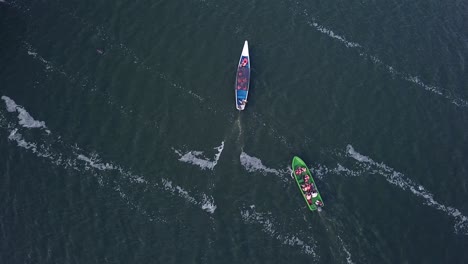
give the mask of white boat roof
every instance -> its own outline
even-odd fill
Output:
[[[248,41],[246,40],[243,47],[242,54],[240,55],[245,56],[249,56],[248,43]]]

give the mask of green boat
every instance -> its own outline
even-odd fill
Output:
[[[310,210],[313,211],[317,210],[319,207],[323,207],[324,205],[323,201],[320,194],[314,181],[311,173],[304,161],[295,155],[292,161],[292,173],[302,194]]]

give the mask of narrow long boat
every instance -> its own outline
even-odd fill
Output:
[[[235,89],[236,107],[239,110],[244,110],[247,103],[248,94],[249,90],[250,76],[250,61],[248,45],[247,39],[244,44],[242,52],[239,61],[237,69]]]
[[[309,169],[303,160],[296,156],[293,157],[292,164],[292,173],[301,193],[305,200],[310,210],[313,211],[317,210],[319,207],[323,207],[324,205],[323,201],[315,183],[311,173]]]

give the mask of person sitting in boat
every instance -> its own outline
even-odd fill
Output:
[[[311,183],[311,191],[313,192],[317,192],[315,185]]]
[[[316,197],[318,194],[317,190],[313,184],[311,184],[311,187],[312,197]]]
[[[297,175],[300,175],[303,171],[301,167],[300,167],[296,169],[295,172]]]
[[[247,102],[247,100],[243,99],[241,102],[242,105],[245,105]]]
[[[316,200],[315,204],[320,207],[323,207],[323,202],[319,200]]]
[[[309,204],[313,203],[312,202],[312,199],[311,201],[312,197],[310,193],[307,193],[306,198]]]
[[[310,178],[309,175],[306,174],[304,178],[304,181],[307,182],[308,182]]]
[[[245,58],[242,60],[241,67],[245,67],[246,66],[248,62],[247,58]]]
[[[306,192],[310,191],[311,187],[310,184],[306,184],[302,186],[304,187],[301,189],[305,192]]]

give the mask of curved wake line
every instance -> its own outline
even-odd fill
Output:
[[[172,194],[178,196],[182,198],[190,203],[199,207],[205,211],[212,214],[216,210],[217,206],[215,205],[213,197],[207,195],[202,192],[202,201],[199,201],[189,194],[190,193],[178,185],[174,185],[169,179],[161,178],[162,187],[156,183],[151,183],[146,180],[143,176],[133,174],[133,173],[126,171],[119,166],[112,163],[105,163],[101,162],[99,158],[96,154],[91,156],[91,158],[81,154],[78,154],[77,157],[78,160],[84,161],[89,168],[97,169],[103,171],[118,171],[122,175],[128,180],[133,183],[139,184],[143,184],[150,187],[156,187],[163,190],[167,191]]]
[[[5,124],[5,117],[0,113],[0,124],[2,128],[6,125],[9,132],[8,140],[16,142],[17,146],[29,150],[38,157],[46,158],[53,164],[67,169],[71,168],[78,171],[88,171],[93,169],[101,171],[117,171],[128,181],[135,184],[143,184],[147,187],[156,187],[163,190],[168,191],[172,194],[176,195],[210,213],[214,212],[216,208],[213,198],[203,193],[202,201],[198,201],[182,188],[163,178],[161,180],[162,186],[156,183],[151,183],[145,180],[143,176],[136,175],[123,169],[123,168],[113,163],[103,162],[96,153],[89,155],[84,154],[80,148],[63,145],[62,147],[69,150],[70,154],[65,151],[59,152],[53,150],[51,144],[45,143],[40,144],[26,141],[15,125],[9,124]],[[29,129],[34,128],[45,128],[45,123],[41,121],[36,121],[24,108],[19,106],[11,99],[5,96],[0,97],[6,102],[6,107],[8,112],[18,111],[22,113],[19,123],[20,125]],[[122,192],[119,185],[114,190],[118,191],[120,196],[130,205],[143,214],[149,217],[149,214],[140,207],[128,200],[127,196]],[[93,175],[96,176],[100,185],[104,187],[104,178],[100,175],[93,172]],[[49,130],[47,136],[49,139],[51,134]],[[61,140],[55,140],[58,144]],[[32,124],[41,124],[39,125],[30,125]],[[154,217],[149,218],[154,220]]]
[[[184,154],[182,154],[182,152],[178,150],[174,150],[175,153],[179,155],[179,161],[199,166],[202,170],[208,169],[212,171],[217,164],[222,152],[224,148],[224,141],[222,141],[220,146],[213,148],[218,151],[215,155],[213,162],[205,157],[200,157],[204,155],[202,151],[190,151]]]
[[[187,201],[191,203],[200,207],[207,212],[213,214],[217,207],[214,203],[214,199],[212,197],[208,196],[205,194],[203,194],[203,201],[199,202],[194,198],[185,190],[179,186],[175,185],[174,187],[173,184],[170,180],[162,179],[162,184],[163,182],[164,189],[183,198]]]
[[[347,248],[346,247],[343,241],[339,235],[338,238],[341,244],[343,250],[346,254],[347,255],[346,259],[348,264],[354,264],[354,263],[351,258],[351,254]]]
[[[311,255],[315,258],[317,258],[314,248],[316,247],[315,245],[311,246],[305,243],[303,240],[299,239],[297,235],[293,235],[289,234],[284,235],[275,230],[273,221],[271,219],[271,213],[262,214],[255,211],[255,206],[251,204],[250,209],[241,211],[241,215],[243,220],[248,223],[256,223],[261,225],[263,231],[272,237],[280,241],[283,245],[296,246],[300,247],[302,251],[306,254]]]
[[[387,72],[404,80],[412,83],[422,88],[427,91],[443,97],[448,100],[453,104],[459,107],[468,107],[468,101],[459,97],[455,95],[450,91],[446,89],[440,87],[428,85],[421,80],[420,77],[405,73],[404,73],[385,63],[377,57],[368,53],[363,51],[364,50],[363,46],[358,43],[353,42],[349,41],[344,37],[336,34],[331,30],[325,27],[320,25],[315,18],[309,15],[307,10],[303,8],[303,13],[306,18],[312,20],[307,22],[307,24],[316,30],[332,38],[337,40],[348,48],[352,48],[360,50],[359,53],[360,56],[371,60],[374,64],[382,66]]]
[[[57,166],[61,166],[64,168],[71,168],[78,171],[82,171],[76,159],[68,157],[69,158],[64,159],[62,154],[57,154],[51,151],[49,147],[43,144],[39,145],[37,143],[33,143],[26,141],[20,133],[16,127],[15,129],[11,130],[8,138],[9,140],[17,143],[17,146],[25,149],[29,150],[38,157],[46,158],[53,164]],[[121,186],[118,184],[112,189],[117,192],[124,202],[128,205],[134,210],[146,217],[151,222],[155,221],[162,222],[167,222],[167,221],[157,216],[155,216],[144,209],[140,206],[133,202],[128,198],[126,193],[121,190]],[[103,177],[100,175],[93,173],[93,174],[97,179],[100,186],[104,187]],[[102,168],[102,166],[98,166],[96,167]],[[85,170],[89,170],[86,167]]]
[[[464,235],[468,235],[468,217],[464,216],[458,209],[444,205],[435,200],[434,199],[433,195],[422,186],[417,184],[405,177],[402,173],[398,172],[384,164],[375,162],[370,158],[355,151],[351,145],[347,145],[346,151],[348,156],[353,158],[362,164],[366,165],[368,170],[372,171],[373,173],[377,173],[384,176],[388,182],[397,186],[404,190],[409,190],[415,195],[424,199],[425,200],[425,204],[436,209],[444,212],[455,219],[455,223],[454,227],[456,233],[463,233]]]

